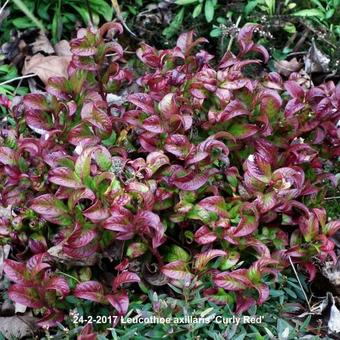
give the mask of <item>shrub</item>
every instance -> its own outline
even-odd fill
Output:
[[[325,194],[324,180],[335,181],[335,177],[325,171],[326,165],[340,157],[340,147],[337,126],[340,116],[340,88],[329,82],[317,87],[300,85],[298,74],[292,74],[286,82],[276,73],[254,76],[257,66],[269,59],[267,51],[252,40],[255,25],[246,25],[238,35],[239,54],[226,53],[219,63],[215,63],[212,55],[198,48],[206,39],[195,39],[192,32],[181,34],[174,49],[159,51],[144,43],[136,53],[146,71],[138,80],[125,64],[123,49],[113,37],[123,29],[118,23],[107,23],[99,29],[81,29],[70,45],[73,57],[68,69],[69,78],[51,77],[44,93],[32,93],[11,104],[8,110],[12,122],[1,130],[0,160],[2,217],[0,230],[4,242],[11,243],[13,260],[6,260],[4,270],[8,278],[16,283],[9,287],[9,297],[14,301],[43,312],[40,326],[54,326],[71,308],[70,295],[105,305],[112,305],[119,317],[128,311],[129,293],[143,296],[143,285],[151,284],[144,273],[158,274],[158,286],[170,283],[173,288],[203,288],[203,295],[213,303],[234,305],[238,314],[255,304],[262,304],[269,296],[268,282],[292,262],[299,264],[313,280],[317,264],[329,257],[335,258],[331,236],[340,228],[340,221],[328,221],[325,210],[320,207]],[[264,61],[253,58],[259,54]]]

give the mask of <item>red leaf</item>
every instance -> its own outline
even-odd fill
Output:
[[[12,284],[8,289],[8,295],[11,300],[31,308],[41,308],[44,306],[44,302],[39,293],[35,288],[18,284]]]
[[[167,93],[169,94],[165,95],[159,103],[159,111],[163,113],[165,117],[172,117],[170,116],[176,114],[178,110],[177,107],[174,93]]]
[[[70,290],[66,279],[62,277],[56,276],[52,276],[54,277],[49,278],[45,284],[44,282],[44,288],[47,290],[53,290],[57,291],[60,295],[64,297],[69,294]]]
[[[105,220],[103,225],[105,229],[106,229],[118,232],[116,238],[119,240],[126,240],[130,239],[134,236],[135,230],[135,226],[132,224],[134,216],[128,209],[116,207],[111,213],[111,216]]]
[[[58,167],[60,168],[56,168],[49,171],[49,181],[55,184],[70,188],[72,188],[76,189],[84,187],[84,186],[74,173],[73,171],[65,167]]]
[[[177,40],[176,46],[180,49],[183,54],[188,55],[191,50],[191,49],[199,44],[206,42],[208,42],[206,39],[202,38],[200,38],[194,41],[193,38],[194,34],[193,31],[189,31],[181,34],[180,35]]]
[[[53,308],[54,309],[49,309],[45,311],[42,318],[38,320],[37,325],[41,327],[51,327],[55,326],[59,323],[61,323],[64,319],[64,313],[61,311],[57,309]]]
[[[217,237],[214,232],[210,231],[210,229],[206,226],[201,226],[196,232],[194,236],[197,243],[202,245],[207,244],[213,243],[217,238]]]
[[[285,89],[287,90],[291,97],[296,98],[302,101],[304,97],[304,91],[300,85],[297,82],[293,81],[286,81],[284,84]]]
[[[3,265],[3,269],[7,277],[12,281],[16,283],[23,283],[29,280],[28,272],[27,271],[26,266],[22,263],[16,262],[12,260],[8,259],[6,259]]]
[[[83,105],[81,112],[81,116],[83,120],[87,121],[93,125],[94,126],[101,130],[107,131],[111,131],[112,125],[111,119],[110,118],[107,114],[107,106],[106,102],[88,102]]]
[[[152,115],[143,121],[142,126],[145,130],[150,132],[158,134],[164,132],[164,130],[161,124],[161,121],[159,117],[155,115]]]
[[[0,147],[0,163],[4,164],[5,165],[14,165],[15,163],[15,154],[14,150],[11,149],[7,147]]]
[[[87,282],[79,283],[76,287],[74,291],[74,296],[80,298],[86,299],[87,300],[94,301],[99,303],[103,303],[105,300],[104,295],[104,291],[103,287],[99,282],[95,281],[89,281]]]
[[[80,334],[77,338],[77,340],[97,340],[97,335],[93,330],[92,324],[88,323],[83,327],[83,328]]]
[[[113,290],[115,291],[122,285],[126,283],[140,282],[140,279],[138,275],[134,273],[126,271],[121,273],[113,280],[112,287],[113,285]]]
[[[151,114],[155,114],[154,106],[154,102],[152,98],[147,94],[143,93],[135,93],[128,96],[128,101],[132,103],[141,109],[145,112]]]
[[[330,237],[334,235],[340,228],[340,220],[334,220],[336,221],[331,221],[326,224],[324,228],[322,228],[322,232],[327,236]]]
[[[259,295],[257,302],[260,306],[262,304],[268,299],[269,295],[269,287],[265,284],[258,284],[253,287],[258,291]]]
[[[226,289],[226,290],[235,291],[243,290],[252,286],[252,284],[248,278],[246,277],[247,271],[248,270],[243,269],[239,269],[232,272],[223,272],[215,276],[213,282],[219,287]]]
[[[211,196],[201,200],[198,204],[203,208],[208,211],[217,213],[220,217],[229,217],[229,215],[226,208],[226,204],[224,198],[221,196]]]
[[[195,257],[195,261],[194,266],[198,271],[202,271],[212,259],[213,259],[220,256],[226,256],[227,254],[225,251],[216,249],[211,249],[213,250],[210,250],[200,254],[197,254]]]
[[[173,134],[167,138],[164,146],[164,150],[172,154],[181,159],[183,159],[188,156],[190,151],[192,150],[192,145],[187,137],[183,135],[179,134]]]
[[[50,194],[45,194],[35,198],[31,202],[30,208],[36,212],[42,215],[46,220],[56,224],[64,225],[68,225],[70,223],[71,219],[67,212],[67,208],[62,201],[59,200],[54,196]]]
[[[314,280],[315,276],[316,276],[317,270],[316,266],[311,262],[307,262],[305,263],[301,263],[300,265],[306,270],[309,275],[309,280],[310,282]]]
[[[188,172],[180,169],[174,173],[171,179],[173,184],[178,188],[185,191],[193,191],[197,190],[204,185],[208,181],[209,177],[207,174],[203,173]]]
[[[97,223],[108,218],[110,216],[107,208],[102,207],[101,201],[99,200],[97,200],[94,204],[84,211],[83,210],[83,215],[89,219],[93,222]]]
[[[119,316],[122,316],[126,314],[128,309],[129,303],[129,299],[126,293],[124,292],[119,292],[113,295],[106,295],[106,298],[109,302],[116,310],[117,311]]]
[[[182,280],[186,282],[190,282],[193,276],[194,275],[187,271],[186,264],[185,262],[179,260],[177,261],[171,262],[165,265],[160,269],[163,274],[171,279],[178,280]]]
[[[96,230],[92,229],[86,230],[82,230],[81,226],[77,224],[74,230],[67,240],[67,245],[73,248],[80,248],[85,246],[89,244],[97,235],[98,234]]]
[[[242,293],[238,293],[240,294],[237,294],[236,303],[236,308],[235,312],[236,314],[240,314],[246,311],[252,306],[256,304],[256,302],[253,298],[242,295]]]
[[[23,101],[25,108],[26,109],[30,110],[47,111],[49,110],[49,106],[45,96],[42,94],[34,93],[36,94],[28,94],[25,96],[24,97]]]
[[[160,152],[156,151],[156,152],[149,153],[146,158],[146,162],[149,168],[151,169],[152,173],[154,173],[163,166],[166,165],[168,165],[170,162],[168,157],[162,152]]]
[[[144,231],[144,233],[148,234],[152,238],[153,248],[157,248],[159,246],[163,243],[164,227],[160,220],[160,217],[156,214],[150,211],[142,211],[138,212],[134,219],[134,223],[137,227],[137,229],[145,230],[145,228],[152,228],[152,231],[149,233]]]
[[[89,243],[85,246],[84,246],[77,248],[72,247],[65,244],[63,246],[63,251],[69,256],[76,259],[81,259],[92,256],[94,254],[98,251],[99,243],[98,245],[98,240],[94,239]]]
[[[315,238],[319,231],[319,226],[318,221],[314,214],[310,214],[308,218],[303,218],[305,217],[300,218],[299,224],[299,228],[306,242],[310,242]]]
[[[264,47],[255,44],[252,39],[253,37],[254,30],[260,27],[260,25],[252,24],[246,24],[240,31],[238,35],[237,39],[240,49],[240,55],[242,56],[251,51],[253,51],[258,52],[262,54],[264,58],[264,61],[267,62],[269,58],[269,55],[267,51]]]
[[[246,203],[242,206],[241,211],[241,219],[233,234],[234,237],[242,237],[248,235],[252,233],[257,229],[259,220],[259,214],[257,210],[255,205],[251,203]]]

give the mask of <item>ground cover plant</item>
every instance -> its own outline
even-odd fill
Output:
[[[219,61],[202,48],[207,39],[195,37],[193,32],[181,33],[174,48],[159,51],[143,42],[136,53],[141,67],[138,72],[127,64],[123,48],[115,39],[124,30],[119,23],[108,23],[99,28],[80,29],[70,44],[72,55],[67,77],[50,77],[45,90],[11,100],[1,95],[1,104],[10,119],[2,122],[0,156],[1,190],[1,243],[11,245],[11,252],[3,267],[7,280],[6,297],[18,304],[31,308],[39,326],[53,329],[72,322],[74,315],[115,315],[108,323],[119,330],[119,317],[126,315],[136,302],[151,301],[155,314],[162,309],[155,295],[147,296],[148,289],[188,302],[196,299],[187,292],[200,292],[204,301],[239,314],[262,305],[276,289],[276,283],[285,269],[295,266],[313,281],[318,267],[329,260],[336,262],[334,234],[340,229],[340,221],[328,219],[323,204],[329,182],[336,187],[336,177],[329,171],[340,155],[338,124],[340,117],[340,87],[329,81],[317,87],[302,81],[299,74],[293,72],[287,80],[274,72],[259,76],[249,76],[270,59],[267,50],[252,39],[258,25],[248,24],[241,29],[236,40],[238,53],[226,52]],[[84,326],[80,339],[96,338],[95,332],[105,331],[102,325]]]

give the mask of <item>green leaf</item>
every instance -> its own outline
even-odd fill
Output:
[[[52,41],[54,44],[58,42],[60,40],[62,32],[62,27],[63,25],[61,15],[61,7],[60,9],[61,4],[61,0],[58,0],[58,4],[53,17],[52,24]]]
[[[112,21],[113,13],[113,7],[107,2],[109,1],[101,0],[89,0],[90,6],[93,11],[94,12],[100,15],[107,21]]]
[[[34,15],[30,10],[25,4],[22,0],[13,0],[14,4],[33,22],[35,26],[36,26],[41,30],[44,32],[46,31],[44,26],[43,25]]]
[[[297,294],[296,296],[295,292],[288,288],[284,288],[284,291],[290,296],[294,299],[298,298],[297,297]]]
[[[319,0],[311,0],[312,4],[313,3],[323,11],[325,11],[325,8],[324,7]]]
[[[116,132],[113,130],[109,138],[102,140],[103,145],[108,146],[113,146],[115,144],[117,135],[116,136]]]
[[[202,4],[198,4],[198,6],[197,4],[193,12],[192,17],[195,18],[199,16],[201,14],[203,5]]]
[[[163,30],[162,34],[168,39],[169,39],[175,35],[179,31],[183,21],[184,17],[184,6],[177,14],[168,27]]]
[[[270,296],[275,297],[277,297],[285,295],[285,293],[283,291],[279,290],[270,289]]]
[[[315,16],[320,18],[320,19],[324,18],[324,14],[321,10],[317,9],[305,9],[296,12],[292,14],[293,16],[304,17],[315,17]]]
[[[204,11],[206,20],[207,22],[211,22],[213,20],[214,16],[215,9],[215,5],[213,1],[214,0],[206,0],[205,5]]]
[[[204,223],[208,223],[212,221],[217,220],[218,216],[215,212],[210,212],[204,209],[198,205],[196,205],[188,212],[187,217],[187,218],[191,219],[195,219],[200,220]]]
[[[294,24],[290,23],[286,23],[284,27],[284,30],[289,33],[292,34],[296,33],[296,28]]]
[[[293,337],[290,337],[292,329],[288,322],[282,319],[278,319],[277,322],[277,329],[279,340],[284,340],[292,338]]]
[[[29,19],[22,17],[24,18],[17,18],[11,21],[14,26],[19,29],[24,29],[31,28],[35,27],[35,24],[31,21]]]
[[[215,27],[212,31],[211,29],[210,36],[213,37],[217,37],[221,36],[222,31],[218,26],[216,29]]]
[[[244,11],[245,15],[249,15],[257,6],[259,2],[259,0],[252,0],[254,1],[249,1],[245,7],[244,6]]]
[[[165,255],[163,259],[167,262],[173,262],[179,260],[186,262],[190,260],[190,255],[182,248],[176,245],[172,245]]]
[[[186,5],[194,3],[196,3],[200,0],[176,0],[176,4],[181,5]]]
[[[228,132],[232,134],[236,139],[243,139],[249,137],[253,135],[257,132],[257,129],[255,125],[247,124],[235,123],[228,128]]]
[[[330,9],[327,11],[326,11],[325,15],[325,19],[329,19],[334,15],[335,11],[335,10],[333,7],[332,9]]]

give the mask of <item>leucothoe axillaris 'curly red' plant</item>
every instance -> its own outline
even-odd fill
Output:
[[[13,260],[6,260],[4,268],[7,277],[16,283],[9,288],[9,298],[33,308],[43,308],[44,314],[39,325],[50,326],[63,319],[69,307],[64,298],[69,295],[103,304],[112,305],[118,316],[127,313],[129,301],[127,285],[144,279],[130,262],[152,263],[168,282],[181,287],[191,284],[204,285],[204,294],[210,301],[220,304],[235,304],[236,312],[241,313],[255,303],[262,304],[270,294],[267,282],[292,261],[307,271],[312,280],[315,274],[315,263],[334,257],[332,236],[340,227],[340,221],[328,221],[325,210],[319,207],[325,194],[324,181],[329,180],[335,184],[335,177],[325,171],[325,164],[336,160],[340,155],[338,123],[340,118],[340,87],[330,82],[317,87],[306,88],[294,72],[286,82],[276,73],[270,73],[262,78],[249,76],[249,70],[269,60],[267,50],[252,41],[255,25],[246,25],[238,35],[238,54],[226,53],[218,64],[208,52],[200,48],[205,39],[194,40],[193,32],[181,34],[174,49],[159,51],[143,43],[136,53],[146,72],[137,79],[133,71],[129,70],[123,57],[123,49],[113,37],[123,29],[116,23],[109,23],[97,30],[82,29],[71,43],[73,57],[68,69],[69,78],[50,78],[45,93],[33,93],[10,105],[8,111],[16,124],[4,127],[1,131],[0,163],[2,215],[0,229],[3,241],[11,243]],[[113,278],[111,284],[99,276],[71,287],[69,278],[58,272],[64,261],[76,265],[96,266],[113,246],[120,249],[119,261],[105,267]],[[90,263],[84,264],[84,259],[95,259]],[[262,59],[248,59],[255,55]]]

